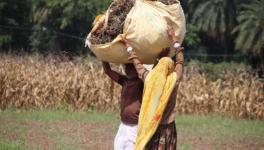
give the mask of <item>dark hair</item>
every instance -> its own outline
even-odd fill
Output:
[[[131,63],[127,63],[123,65],[128,66],[134,67],[135,66]]]

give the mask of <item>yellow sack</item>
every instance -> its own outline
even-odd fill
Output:
[[[179,43],[182,43],[185,35],[186,29],[185,17],[181,6],[179,1],[172,5],[166,5],[158,1],[136,0],[135,4],[132,8],[128,14],[126,18],[123,30],[123,34],[118,35],[112,42],[104,44],[92,44],[89,39],[91,35],[99,26],[100,21],[107,17],[107,13],[99,19],[92,30],[87,37],[86,42],[91,50],[95,53],[94,54],[102,60],[115,63],[128,63],[128,55],[125,49],[125,45],[120,42],[124,36],[134,48],[141,61],[146,64],[153,64],[157,56],[162,50],[163,48],[168,47],[169,43],[168,44],[167,27],[169,24],[175,30],[175,34]],[[170,55],[173,55],[172,51]]]
[[[159,62],[155,68],[149,73],[145,80],[144,85],[144,91],[141,108],[139,118],[138,129],[138,133],[135,148],[135,150],[143,150],[156,131],[158,127],[164,111],[170,96],[174,88],[176,83],[177,77],[176,73],[174,71],[174,64],[171,58],[167,57],[163,57]]]

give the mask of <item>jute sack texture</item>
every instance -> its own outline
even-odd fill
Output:
[[[179,43],[182,43],[185,35],[186,30],[186,26],[185,17],[181,5],[179,1],[172,5],[166,5],[158,1],[140,0],[136,0],[135,4],[130,11],[127,16],[124,24],[123,33],[118,35],[112,42],[103,44],[92,44],[90,40],[91,34],[96,31],[99,26],[100,21],[104,20],[107,16],[108,13],[106,13],[95,23],[94,27],[87,37],[86,41],[89,47],[98,58],[104,61],[115,63],[129,63],[125,45],[121,42],[123,38],[126,38],[133,47],[142,62],[146,64],[152,64],[155,60],[158,54],[165,48],[169,46],[167,31],[167,25],[171,26],[174,30],[176,36]],[[174,52],[170,52],[170,56],[172,56]]]

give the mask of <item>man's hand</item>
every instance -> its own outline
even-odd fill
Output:
[[[185,48],[181,47],[181,44],[177,41],[174,30],[171,26],[168,25],[167,32],[168,35],[171,48],[173,48],[175,51],[177,55],[179,51],[183,51],[184,49]]]
[[[129,54],[133,52],[133,47],[129,44],[127,39],[125,38],[124,38],[120,41],[125,44],[127,49],[126,49]]]
[[[128,48],[127,46],[127,51],[129,54],[133,52],[133,49],[130,45]]]
[[[176,41],[177,43],[175,33],[174,29],[170,26],[168,24],[167,31],[168,37],[169,39],[170,45],[173,45]]]

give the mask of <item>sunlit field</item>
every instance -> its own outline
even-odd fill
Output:
[[[112,150],[114,137],[119,123],[118,113],[106,113],[92,112],[74,111],[74,112],[61,109],[62,110],[47,110],[43,111],[35,110],[20,110],[8,110],[0,112],[0,149],[16,150],[41,149],[60,149],[77,150],[81,149],[92,150]],[[197,116],[199,115],[178,115],[176,120],[178,136],[178,150],[191,150],[202,149],[206,150],[219,149],[219,150],[223,149],[232,150],[236,149],[251,150],[263,150],[264,146],[264,122],[256,120],[230,119],[217,115]]]

